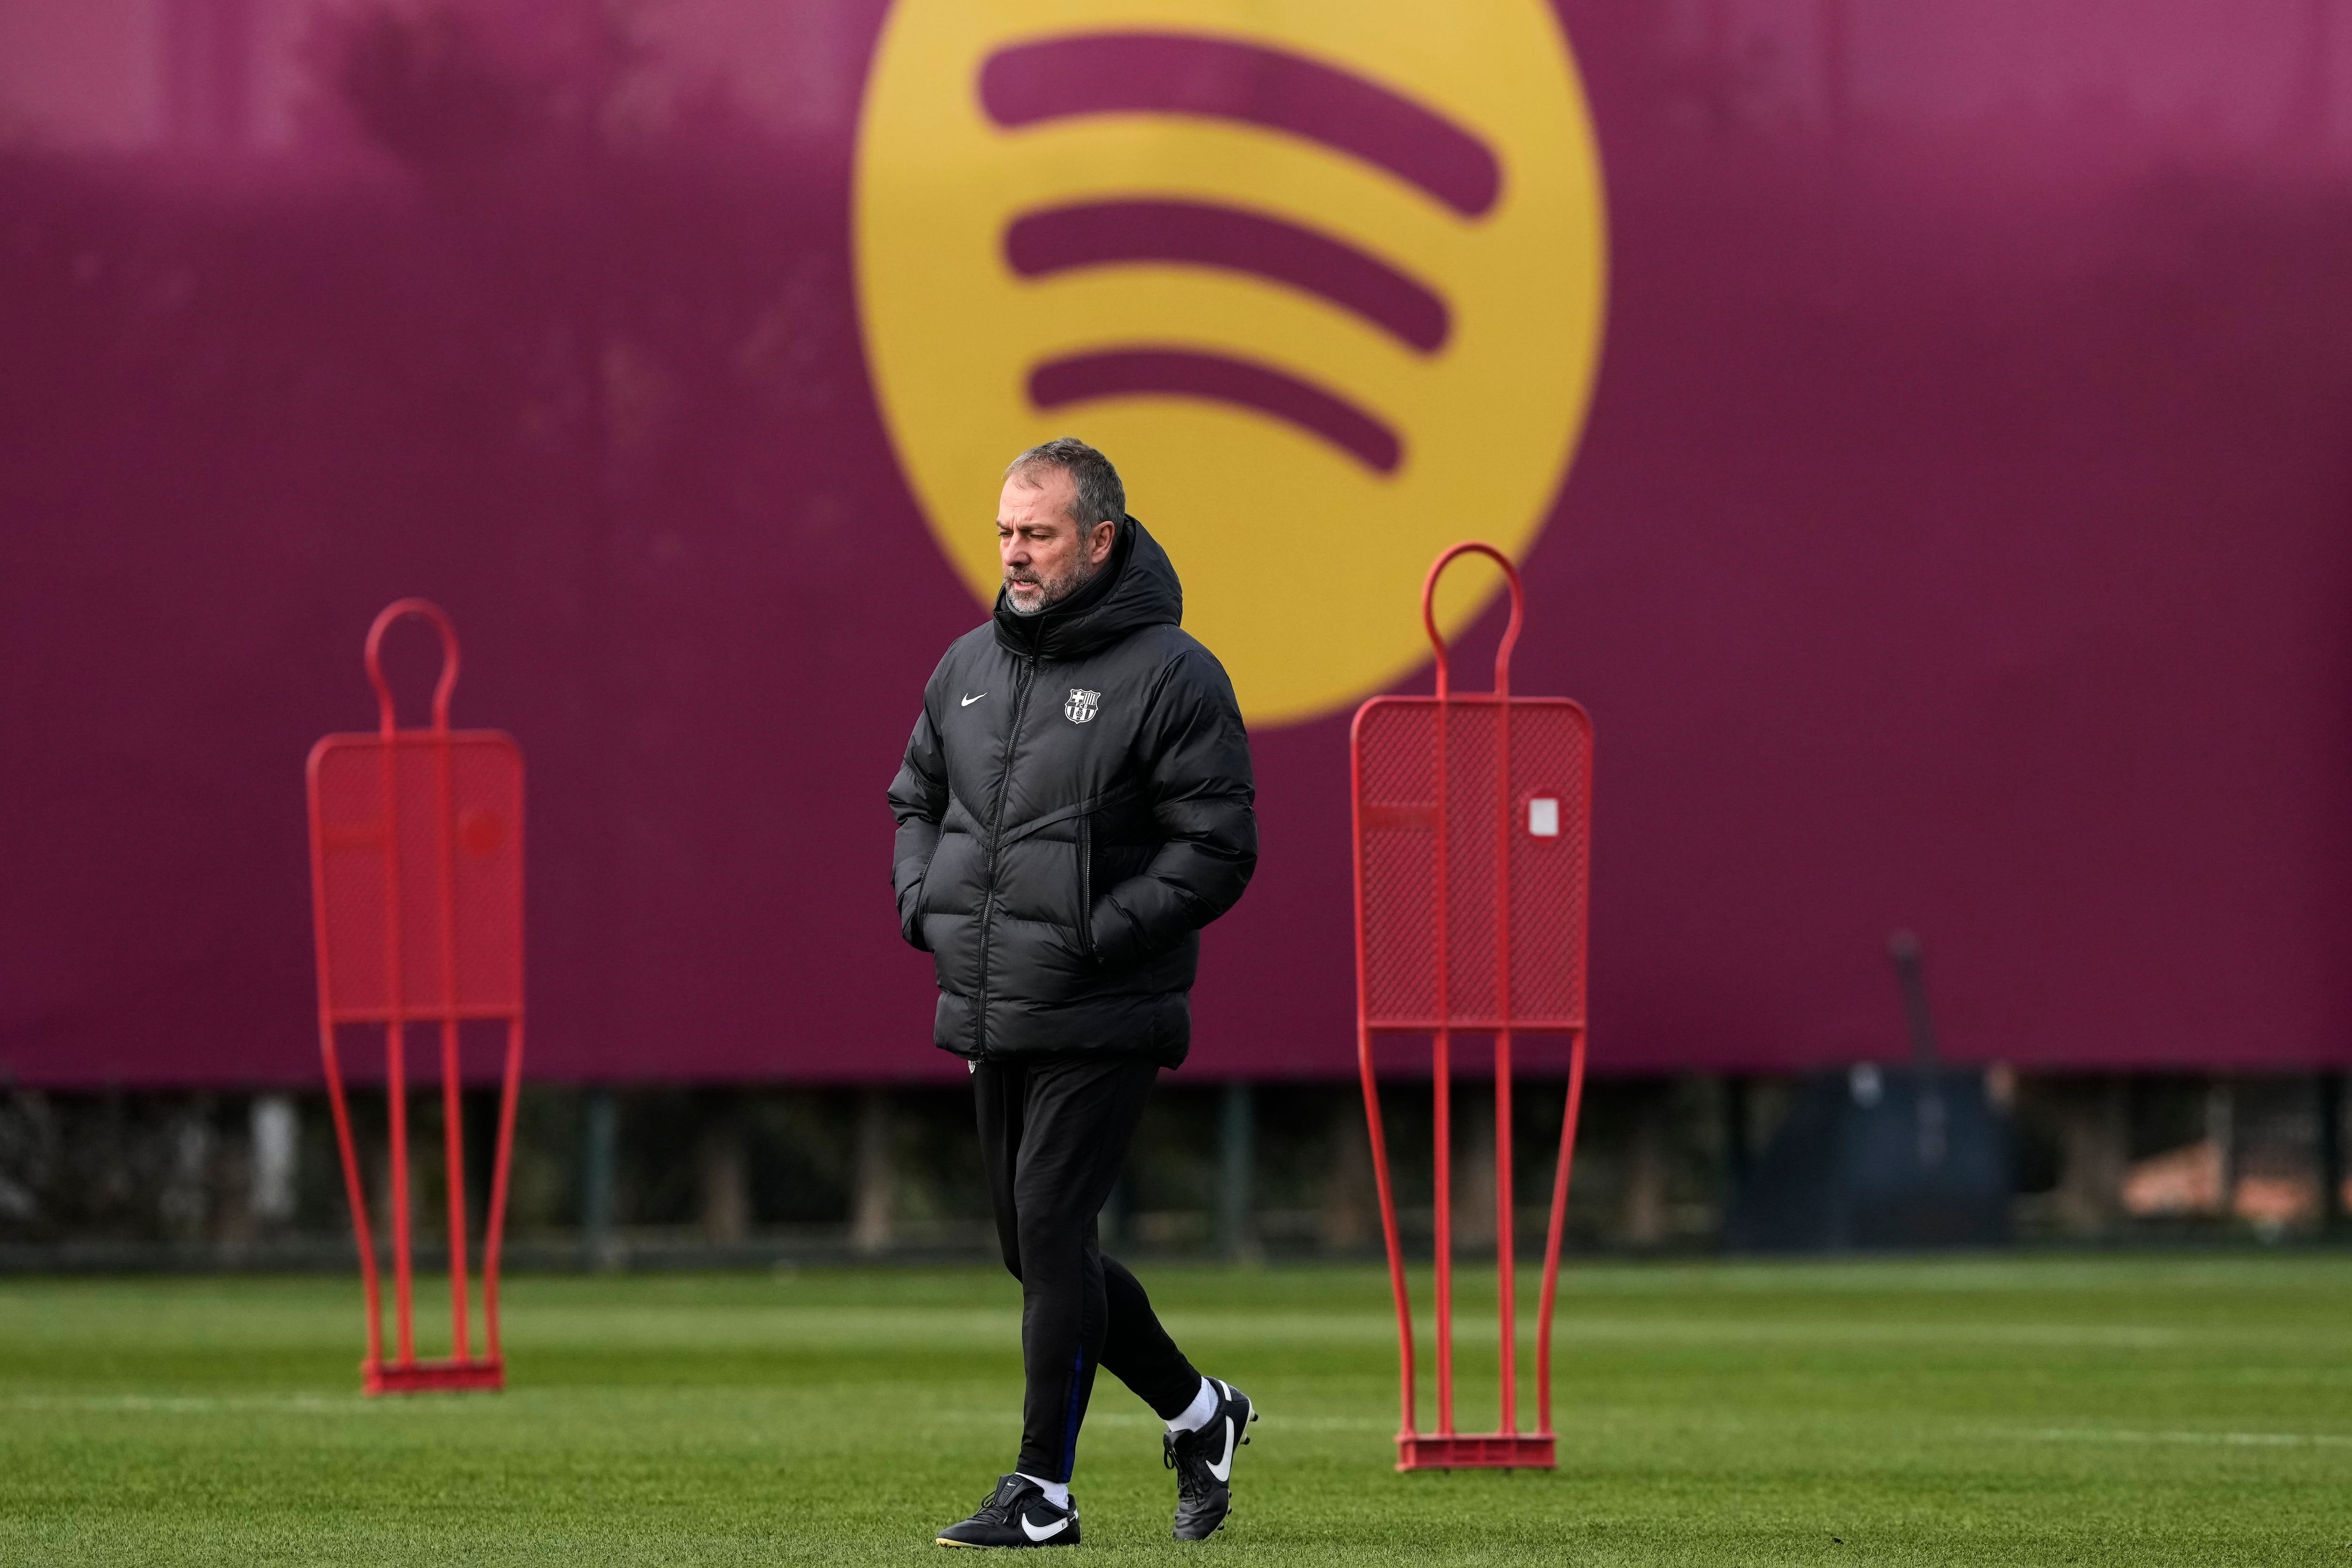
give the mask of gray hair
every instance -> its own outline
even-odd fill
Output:
[[[1066,514],[1083,533],[1100,521],[1120,522],[1126,512],[1123,485],[1114,466],[1101,452],[1076,437],[1060,437],[1030,448],[1013,460],[1004,472],[1007,478],[1017,476],[1033,485],[1040,484],[1044,471],[1067,472],[1074,483],[1074,497]]]

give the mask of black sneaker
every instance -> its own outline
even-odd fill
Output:
[[[940,1531],[936,1540],[942,1547],[1013,1548],[1076,1545],[1080,1540],[1079,1519],[1074,1499],[1070,1508],[1058,1508],[1048,1500],[1037,1483],[1018,1473],[1004,1475],[974,1515]]]
[[[1250,1441],[1248,1428],[1259,1416],[1247,1396],[1217,1379],[1207,1380],[1219,1396],[1218,1408],[1207,1424],[1193,1432],[1163,1435],[1164,1466],[1177,1471],[1179,1494],[1173,1522],[1173,1538],[1181,1541],[1205,1540],[1223,1525],[1232,1508],[1230,1479],[1237,1449]]]

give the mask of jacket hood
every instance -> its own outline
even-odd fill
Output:
[[[1129,515],[1123,517],[1110,559],[1097,575],[1068,598],[1032,617],[1014,613],[1001,588],[993,612],[997,641],[1023,656],[1064,660],[1082,657],[1148,626],[1181,623],[1182,591],[1171,559],[1138,520]]]

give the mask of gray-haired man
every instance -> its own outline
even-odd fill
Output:
[[[1257,852],[1247,737],[1227,676],[1212,653],[1181,629],[1181,589],[1165,552],[1125,510],[1123,486],[1108,458],[1082,442],[1064,438],[1025,452],[1007,469],[996,522],[1004,581],[991,622],[953,643],[934,674],[889,800],[898,822],[894,876],[903,936],[933,955],[940,990],[934,1040],[971,1061],[984,1163],[1006,1267],[1023,1282],[1026,1394],[1020,1458],[976,1514],[940,1532],[941,1545],[1074,1545],[1080,1531],[1067,1486],[1097,1366],[1108,1367],[1169,1422],[1166,1454],[1179,1479],[1176,1537],[1200,1540],[1224,1521],[1233,1458],[1256,1413],[1237,1389],[1199,1375],[1160,1326],[1139,1281],[1098,1248],[1096,1224],[1158,1072],[1186,1055],[1200,929],[1233,905],[1249,881]]]

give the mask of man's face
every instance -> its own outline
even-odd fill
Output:
[[[1002,490],[996,524],[1007,599],[1016,614],[1032,615],[1068,596],[1094,575],[1108,559],[1117,529],[1113,522],[1102,521],[1083,531],[1069,517],[1075,498],[1075,481],[1067,472],[1053,468],[1033,476],[1017,474],[1007,478]]]

